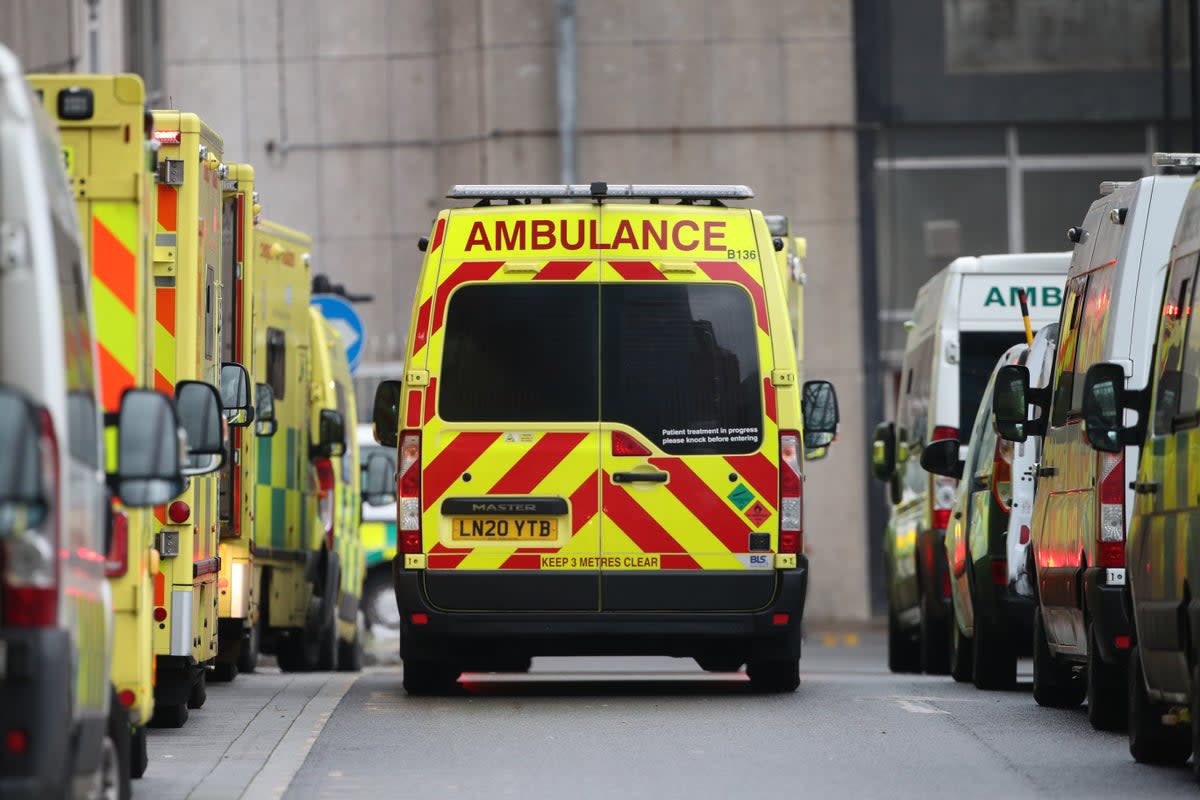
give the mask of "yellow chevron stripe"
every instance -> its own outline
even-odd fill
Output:
[[[138,375],[137,342],[136,338],[137,322],[135,314],[125,306],[104,283],[94,277],[92,282],[95,319],[104,321],[102,325],[97,326],[97,339],[121,365],[133,376]]]
[[[139,249],[138,224],[139,220],[138,208],[134,203],[126,201],[110,202],[94,201],[92,205],[92,213],[95,219],[102,223],[124,247],[132,253],[137,253]]]
[[[175,338],[160,324],[155,323],[155,368],[160,373],[173,385],[177,379]]]

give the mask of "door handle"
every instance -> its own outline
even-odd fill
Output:
[[[1136,494],[1155,494],[1158,489],[1158,484],[1155,482],[1130,482],[1130,488],[1133,489]]]
[[[1056,475],[1058,471],[1057,468],[1048,466],[1038,467],[1037,474],[1040,477],[1052,477]]]
[[[639,482],[664,483],[669,479],[669,474],[665,472],[643,472],[631,471],[629,472],[617,472],[612,474],[613,482],[617,484]]]

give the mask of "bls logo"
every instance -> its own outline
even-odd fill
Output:
[[[750,555],[750,562],[752,566],[760,566],[768,564],[768,556],[764,555]]]

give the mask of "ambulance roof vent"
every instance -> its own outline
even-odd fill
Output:
[[[1194,173],[1200,170],[1200,153],[1171,153],[1157,152],[1152,155],[1152,165],[1157,168],[1161,168],[1165,173]]]
[[[744,185],[688,184],[608,184],[601,181],[588,184],[477,184],[455,185],[446,196],[453,199],[502,200],[518,203],[528,203],[534,200],[573,199],[581,200],[588,199],[602,200],[607,198],[660,200],[671,199],[687,202],[698,200],[717,201],[731,199],[748,199],[754,196],[753,190]]]

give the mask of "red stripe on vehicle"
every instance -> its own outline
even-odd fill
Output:
[[[693,472],[681,458],[651,458],[650,463],[671,475],[665,487],[731,552],[740,553],[747,552],[749,528],[745,520],[730,507],[724,498],[718,496],[709,485]]]
[[[158,187],[157,200],[157,222],[166,232],[175,232],[177,228],[177,190],[174,186],[162,185]]]
[[[103,407],[106,412],[115,413],[119,410],[121,397],[125,389],[133,387],[135,382],[134,376],[120,363],[102,343],[98,343],[97,349],[100,372],[100,379]]]
[[[660,570],[697,570],[701,569],[700,565],[692,556],[685,554],[663,554],[660,558]]]
[[[729,463],[742,479],[749,483],[762,501],[773,507],[777,507],[777,498],[779,477],[777,467],[763,453],[759,452],[750,455],[734,456],[726,456],[725,460]]]
[[[753,298],[758,326],[765,332],[769,330],[768,325],[764,291],[762,285],[753,279],[749,273],[737,262],[727,261],[698,261],[698,265],[712,280],[734,282],[743,285],[749,292]]]
[[[154,374],[155,389],[169,396],[173,396],[173,392],[174,388],[170,381],[160,372],[156,370]]]
[[[109,229],[98,217],[93,219],[92,269],[94,274],[113,294],[128,311],[135,312],[137,300],[137,264],[135,256]]]
[[[156,606],[163,606],[165,603],[165,573],[159,572],[154,575],[153,582],[153,601]]]
[[[764,396],[767,415],[771,422],[777,424],[777,400],[776,391],[769,377],[763,378],[764,392]]]
[[[408,395],[405,426],[408,428],[415,428],[419,426],[421,419],[420,415],[421,409],[421,392],[418,390],[409,390]]]
[[[503,264],[501,260],[487,262],[464,262],[437,288],[432,327],[432,332],[437,332],[441,327],[444,321],[445,308],[449,297],[453,290],[463,283],[474,281],[485,281],[497,272]]]
[[[546,263],[540,271],[534,276],[533,280],[575,280],[590,265],[591,261],[552,261]]]
[[[487,494],[529,494],[586,438],[587,433],[545,433],[491,488]]]
[[[507,558],[499,567],[503,570],[513,569],[530,570],[537,570],[541,568],[541,555],[533,553],[515,553]]]
[[[665,275],[649,261],[609,261],[610,264],[621,277],[626,280],[666,280]]]
[[[425,397],[424,420],[426,424],[433,418],[436,412],[436,397],[437,377],[431,377],[425,391]]]
[[[431,253],[437,250],[443,242],[446,222],[445,218],[439,218],[436,224],[432,241],[429,248],[429,252]]]
[[[572,535],[576,534],[580,529],[594,518],[598,510],[600,489],[599,482],[599,469],[590,475],[569,497],[569,505],[572,516]]]
[[[624,487],[613,483],[610,475],[604,471],[603,510],[605,515],[615,522],[631,541],[645,553],[659,554],[666,553],[682,553],[686,551],[655,518],[633,499]]]
[[[501,435],[497,432],[463,432],[454,438],[423,470],[422,481],[423,509],[428,510],[446,491]]]
[[[431,300],[427,299],[420,305],[414,338],[413,355],[418,354],[427,342],[429,333],[428,328],[431,309]]]
[[[453,553],[435,554],[430,554],[427,559],[427,568],[434,569],[456,569],[469,554],[465,552],[451,552]]]
[[[174,337],[176,329],[176,312],[175,301],[176,289],[172,287],[156,288],[155,297],[155,305],[156,321],[161,324],[168,334]]]

